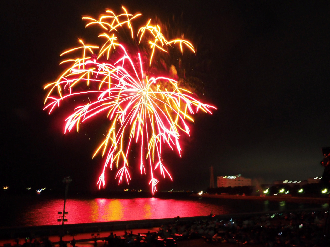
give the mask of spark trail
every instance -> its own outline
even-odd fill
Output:
[[[103,168],[97,183],[100,188],[105,186],[106,171],[108,167],[113,170],[115,166],[118,170],[115,177],[120,184],[124,179],[128,184],[131,179],[129,168],[129,153],[133,145],[137,145],[139,149],[139,169],[141,174],[149,174],[149,184],[153,194],[157,191],[158,177],[173,179],[164,163],[162,153],[163,147],[166,146],[177,151],[181,157],[180,133],[191,134],[187,121],[193,121],[192,115],[200,111],[210,113],[214,106],[200,102],[193,93],[184,88],[180,88],[177,81],[160,73],[155,72],[156,65],[154,60],[158,52],[167,55],[170,48],[177,47],[183,53],[185,49],[195,53],[193,45],[189,41],[181,39],[167,40],[162,33],[159,25],[152,25],[151,19],[134,34],[133,23],[141,14],[132,15],[128,13],[126,9],[122,6],[122,13],[117,15],[109,9],[97,19],[90,17],[82,17],[87,22],[86,27],[97,26],[103,31],[98,37],[103,41],[100,46],[88,44],[79,38],[80,46],[64,51],[61,56],[71,55],[76,57],[60,62],[68,65],[67,69],[53,82],[47,84],[44,88],[47,92],[44,109],[51,113],[54,109],[71,100],[87,99],[77,106],[73,107],[73,111],[66,119],[64,133],[69,132],[74,129],[78,131],[81,124],[90,119],[103,114],[109,122],[109,126],[104,138],[96,149],[93,155],[101,154],[104,159]],[[120,35],[121,31],[129,32],[131,42],[126,42]]]

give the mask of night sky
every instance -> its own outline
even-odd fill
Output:
[[[72,188],[84,190],[94,190],[102,165],[101,157],[90,159],[101,137],[96,135],[97,130],[106,123],[97,121],[86,125],[79,133],[73,132],[63,135],[64,116],[70,109],[60,108],[50,115],[42,109],[45,93],[42,86],[56,79],[63,69],[59,64],[61,60],[59,54],[68,48],[76,46],[78,37],[89,41],[95,32],[84,28],[83,15],[97,16],[107,8],[119,11],[122,4],[132,13],[141,12],[144,20],[158,16],[162,21],[178,20],[178,25],[171,24],[197,47],[193,74],[198,76],[204,85],[202,100],[218,106],[213,115],[195,114],[195,123],[191,125],[192,131],[190,138],[182,137],[182,159],[176,153],[166,152],[165,161],[174,178],[174,182],[160,179],[159,190],[175,189],[194,190],[206,189],[209,184],[209,167],[214,166],[214,176],[241,174],[245,177],[258,179],[261,184],[283,179],[300,180],[322,175],[323,169],[320,163],[322,156],[321,147],[330,146],[330,65],[329,61],[330,23],[330,3],[326,1],[180,1],[97,1],[60,0],[54,1],[29,0],[12,0],[1,3],[0,16],[2,33],[1,38],[1,150],[0,185],[28,187],[54,186],[66,176],[70,175],[73,179]],[[137,174],[138,165],[131,163],[132,177],[130,188],[146,188],[149,177]],[[116,188],[113,170],[107,188]]]

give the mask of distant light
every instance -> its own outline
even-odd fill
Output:
[[[130,190],[128,189],[124,189],[125,192],[128,192]]]
[[[31,190],[31,187],[27,187],[26,190]]]
[[[265,194],[268,194],[269,192],[269,188],[268,188],[262,192]]]
[[[301,188],[302,189],[298,190],[298,193],[303,193],[303,189]]]
[[[283,187],[280,191],[279,189],[279,193],[284,193],[285,191],[285,189]]]
[[[197,194],[200,195],[204,194],[203,193],[203,191],[201,191]]]
[[[46,188],[47,187],[36,190],[37,194],[39,194],[46,189]]]
[[[3,190],[8,190],[9,188],[9,186],[3,186]]]
[[[289,190],[285,192],[285,194],[289,194]]]
[[[283,183],[288,183],[288,180],[284,180]]]
[[[321,191],[323,195],[324,194],[328,192],[328,189],[326,188]]]

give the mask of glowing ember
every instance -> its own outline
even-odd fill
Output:
[[[162,159],[162,149],[164,145],[177,150],[180,156],[181,150],[179,139],[181,131],[189,135],[190,131],[186,121],[193,121],[192,115],[200,110],[207,113],[216,107],[198,101],[188,90],[179,87],[176,80],[159,75],[160,71],[156,69],[154,60],[158,52],[168,54],[169,49],[178,46],[182,53],[185,46],[194,53],[194,46],[186,40],[176,39],[168,41],[163,35],[158,25],[151,25],[151,19],[139,29],[135,37],[132,22],[142,14],[130,15],[123,6],[123,12],[117,16],[113,11],[108,10],[96,20],[90,17],[82,17],[88,22],[86,26],[98,25],[104,32],[98,36],[106,41],[100,46],[90,45],[79,39],[80,46],[63,52],[61,56],[78,52],[83,54],[77,58],[64,60],[61,64],[66,63],[70,64],[68,69],[63,72],[56,81],[48,84],[44,88],[48,92],[45,101],[45,109],[51,113],[55,107],[59,107],[61,103],[75,99],[79,102],[82,97],[89,103],[83,102],[74,108],[73,113],[67,117],[64,132],[70,131],[75,127],[79,132],[79,125],[89,119],[101,114],[105,114],[110,123],[107,134],[93,155],[101,153],[105,158],[102,172],[98,180],[98,187],[105,186],[106,169],[109,165],[111,171],[115,165],[119,170],[116,175],[119,184],[125,179],[128,184],[131,179],[128,160],[131,147],[135,142],[138,146],[140,151],[139,165],[141,174],[149,173],[152,194],[157,190],[156,186],[159,181],[156,177],[156,170],[162,176],[172,178]],[[120,34],[128,29],[130,33],[129,42],[123,42]]]

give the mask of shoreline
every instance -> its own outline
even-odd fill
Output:
[[[79,234],[85,234],[95,232],[101,232],[122,231],[134,229],[138,230],[155,228],[164,225],[172,224],[173,222],[188,223],[210,219],[211,215],[205,215],[207,216],[184,217],[180,217],[157,219],[150,219],[126,221],[99,222],[95,223],[68,224],[63,225],[48,225],[36,226],[14,227],[6,227],[0,228],[0,241],[18,238],[24,238],[27,236],[57,236],[64,232],[66,235]],[[197,198],[213,199],[215,200],[219,199],[242,200],[282,201],[298,203],[305,203],[320,204],[329,203],[329,198],[298,197],[284,196],[253,196],[231,195],[204,194],[201,196],[197,194],[191,194],[190,197]],[[213,215],[217,218],[220,219],[241,218],[253,216],[258,216],[277,213],[290,212],[313,211],[325,211],[328,209],[324,208],[308,209],[303,209],[276,211],[245,213],[237,213],[222,215]]]
[[[12,240],[18,238],[24,238],[28,236],[58,236],[62,233],[68,236],[82,234],[102,232],[123,231],[150,229],[161,227],[163,225],[173,224],[175,222],[179,222],[183,224],[189,224],[196,221],[204,221],[213,218],[225,220],[233,218],[237,219],[242,218],[266,215],[280,213],[298,212],[325,211],[326,209],[315,208],[317,209],[303,209],[276,211],[239,213],[220,215],[213,215],[189,217],[179,217],[159,219],[150,219],[127,221],[117,221],[107,222],[87,223],[58,225],[27,226],[23,227],[16,227],[0,228],[0,243],[4,240]]]
[[[315,210],[298,210],[278,211],[258,213],[248,213],[225,215],[214,215],[195,217],[182,218],[178,217],[167,219],[160,219],[156,221],[157,226],[150,226],[150,220],[118,222],[116,223],[121,223],[116,227],[123,226],[126,222],[125,229],[115,228],[108,229],[100,227],[115,222],[85,224],[57,225],[59,232],[42,232],[33,231],[16,233],[18,232],[12,232],[16,235],[8,238],[0,238],[0,244],[5,247],[10,246],[15,246],[15,243],[19,243],[17,247],[22,246],[27,236],[31,239],[42,239],[45,237],[50,240],[52,247],[59,247],[63,246],[59,235],[63,235],[64,246],[68,246],[73,238],[79,246],[92,246],[97,247],[106,246],[107,236],[109,236],[109,232],[116,234],[122,240],[126,231],[136,236],[141,234],[147,237],[147,234],[154,233],[158,236],[164,236],[158,239],[162,241],[167,238],[172,239],[178,236],[178,246],[209,246],[211,242],[216,246],[231,246],[240,243],[248,243],[239,238],[235,239],[232,243],[233,238],[226,234],[231,234],[232,231],[241,231],[242,224],[246,227],[252,227],[249,231],[254,231],[252,224],[258,231],[262,230],[270,233],[276,225],[284,223],[289,226],[294,221],[294,226],[314,227],[319,232],[318,237],[322,236],[322,242],[327,241],[328,237],[324,238],[324,226],[326,225],[325,218],[326,212],[320,212],[325,210],[319,209],[319,212],[312,212]],[[160,233],[164,234],[165,231],[170,233],[172,227],[183,226],[183,224],[194,231],[189,230],[190,238],[182,238],[184,234],[180,233],[176,236],[172,236],[160,235]],[[211,222],[213,228],[217,227],[218,230],[216,234],[206,235],[210,228],[205,227]],[[67,227],[77,227],[80,225],[85,225],[84,231],[73,231]],[[236,229],[229,226],[235,222],[241,226]],[[263,244],[250,242],[255,246],[266,246]],[[246,230],[240,232],[240,236],[245,236]],[[200,233],[202,225],[206,233]],[[296,227],[296,234],[298,234],[300,227]],[[39,226],[40,230],[48,226]],[[87,225],[96,227],[98,228],[88,228]],[[254,240],[250,235],[250,241]],[[270,215],[275,213],[278,216]],[[312,217],[312,221],[307,218]],[[262,225],[267,226],[262,229]],[[304,215],[309,217],[300,217]],[[127,246],[123,244],[119,246]]]
[[[247,196],[239,195],[209,194],[206,193],[202,195],[194,194],[190,195],[193,197],[208,198],[224,199],[243,200],[260,200],[267,201],[265,200],[274,201],[282,201],[298,203],[319,203],[321,204],[330,202],[330,197],[302,197],[282,196]]]

